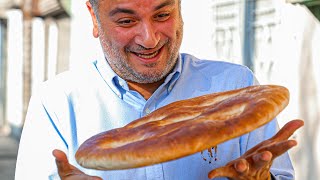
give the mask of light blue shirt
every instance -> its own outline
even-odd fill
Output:
[[[194,154],[184,158],[160,164],[128,170],[102,171],[84,169],[77,164],[74,156],[80,144],[90,137],[98,133],[123,126],[130,122],[174,101],[200,96],[206,94],[234,89],[249,86],[255,84],[255,78],[251,71],[246,67],[225,62],[200,60],[188,54],[181,54],[177,63],[172,73],[168,75],[164,82],[147,101],[138,93],[129,89],[127,83],[113,72],[104,59],[97,60],[81,68],[63,73],[44,83],[32,96],[22,134],[19,149],[16,168],[16,180],[32,179],[36,180],[53,179],[59,179],[57,173],[54,157],[52,155],[52,150],[59,149],[67,153],[70,163],[76,166],[88,174],[95,175],[110,180],[205,180],[209,171],[225,164],[241,155],[258,143],[272,136],[277,131],[277,124],[276,120],[252,132],[219,145],[213,159],[209,162],[208,152]],[[289,158],[287,154],[275,160],[271,173],[279,179],[293,179],[293,169]]]

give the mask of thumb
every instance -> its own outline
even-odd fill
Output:
[[[55,149],[52,153],[55,158],[57,167],[58,169],[59,174],[64,174],[72,170],[71,165],[70,165],[66,155],[63,151]]]
[[[71,178],[68,179],[87,180],[101,180],[103,179],[97,176],[90,176],[85,174],[81,171],[69,163],[69,162],[65,153],[62,151],[55,149],[52,153],[55,158],[59,176],[62,179],[69,177]],[[70,177],[72,176],[72,178]]]

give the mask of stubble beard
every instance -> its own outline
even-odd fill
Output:
[[[153,67],[157,66],[158,62],[147,64],[144,66],[151,69],[144,72],[139,72],[133,68],[128,60],[129,51],[136,50],[143,48],[144,47],[126,47],[125,53],[121,53],[119,49],[112,42],[105,38],[103,30],[99,26],[99,32],[100,42],[103,48],[106,59],[109,64],[115,73],[119,75],[123,80],[139,83],[153,83],[161,80],[167,76],[171,71],[174,67],[178,59],[179,54],[179,50],[181,43],[183,30],[182,32],[182,26],[177,29],[176,35],[176,43],[169,40],[163,41],[165,42],[160,42],[158,46],[163,48],[167,48],[168,56],[168,60],[164,63],[166,63],[164,69],[154,69]]]

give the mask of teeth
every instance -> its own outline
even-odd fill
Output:
[[[150,54],[144,54],[136,53],[139,57],[143,58],[148,59],[155,57],[159,52],[159,51],[160,50],[156,51]]]

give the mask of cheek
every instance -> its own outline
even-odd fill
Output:
[[[160,32],[167,37],[171,39],[177,39],[179,34],[181,33],[180,30],[180,25],[179,21],[175,20],[171,20],[169,21],[168,21],[162,24],[162,25],[159,29]]]
[[[111,43],[115,46],[122,48],[126,46],[131,42],[134,37],[134,32],[132,30],[128,30],[121,28],[114,28],[106,31],[106,35]]]

